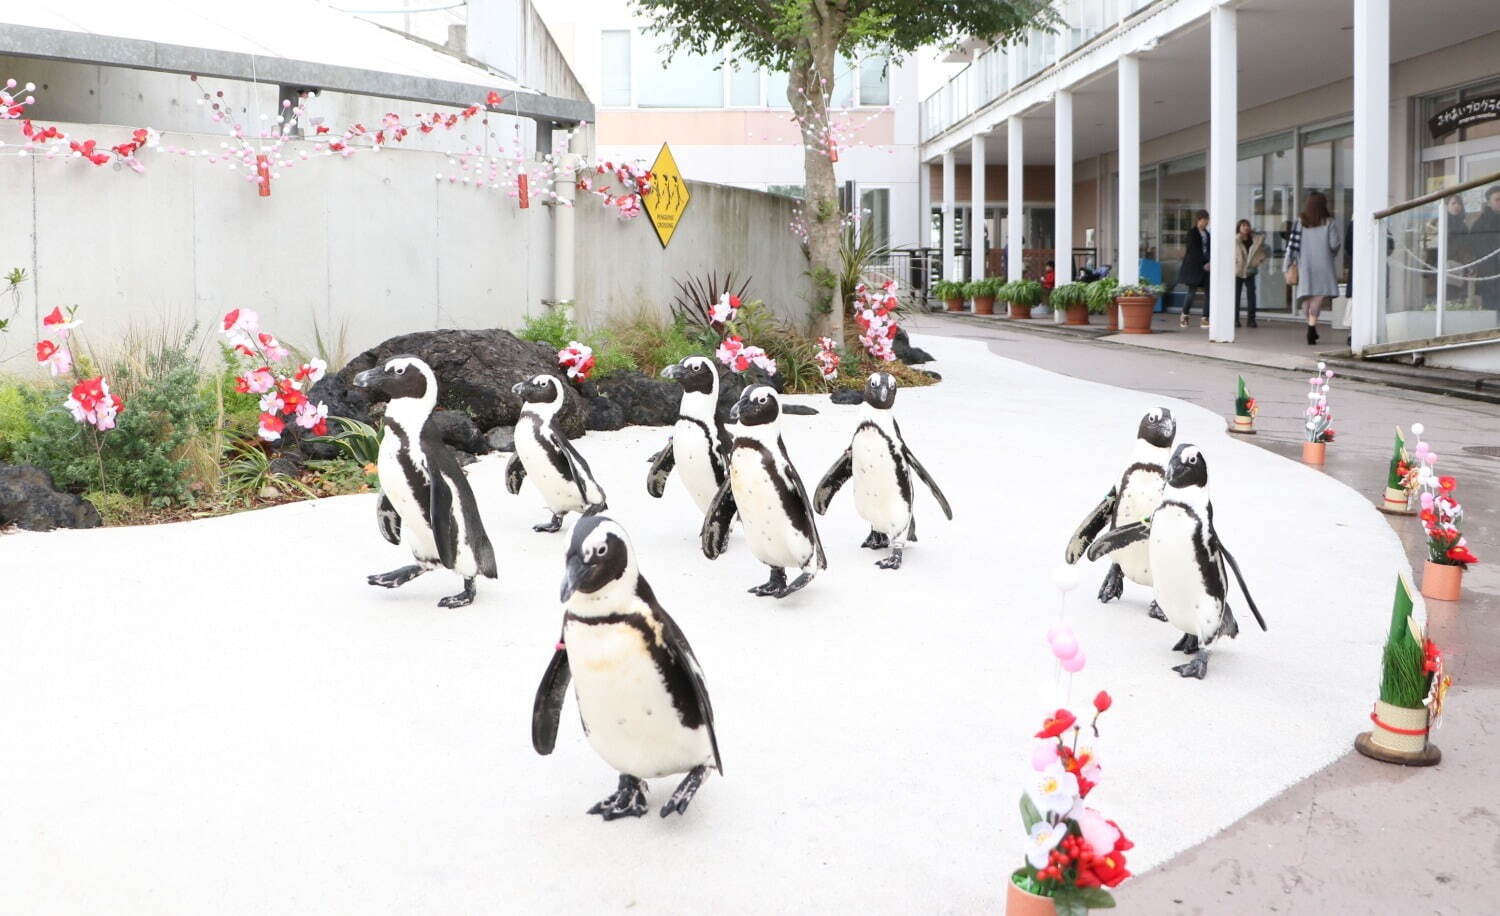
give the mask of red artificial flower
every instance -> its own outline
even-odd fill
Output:
[[[1446,552],[1446,556],[1450,559],[1461,565],[1473,564],[1478,562],[1477,557],[1471,553],[1466,546],[1456,546],[1449,548]]]
[[[109,396],[113,407],[116,414],[122,413],[126,410],[122,399],[118,394],[111,392]]]
[[[147,143],[149,136],[148,130],[144,128],[133,130],[132,136],[135,143],[139,146],[143,146]]]
[[[241,355],[252,358],[257,354],[247,346],[243,344],[237,344],[233,349]]]
[[[1065,709],[1058,709],[1055,714],[1045,720],[1042,730],[1036,733],[1035,737],[1043,739],[1057,737],[1074,725],[1077,718],[1069,711]]]
[[[1332,428],[1328,428],[1323,433],[1323,441],[1328,442],[1332,442],[1335,436],[1335,432]]]
[[[247,380],[242,376],[237,376],[234,382],[235,391],[243,395],[249,393],[249,388]]]
[[[240,313],[240,309],[236,308],[225,314],[223,321],[223,330],[227,332],[231,328],[233,327],[238,320]]]
[[[738,296],[731,294],[729,298],[729,304],[732,309],[737,309],[741,307],[741,301]]]
[[[326,419],[319,419],[312,429],[311,431],[313,435],[320,436],[326,435],[328,431],[328,427]]]
[[[329,133],[330,129],[327,125],[318,125],[315,129],[315,135],[321,135]]]
[[[93,412],[104,397],[102,384],[104,379],[100,376],[92,379],[86,379],[77,383],[71,391],[71,396],[87,412]]]
[[[1424,656],[1423,669],[1424,673],[1432,673],[1436,671],[1440,665],[1441,655],[1440,651],[1431,639],[1424,640],[1423,650]]]
[[[1105,691],[1100,691],[1094,699],[1094,707],[1100,713],[1108,710],[1112,704],[1112,697]]]
[[[57,352],[58,348],[56,344],[50,341],[39,341],[36,345],[36,358],[38,363],[45,363]]]
[[[1438,479],[1439,488],[1444,492],[1450,492],[1456,488],[1456,479],[1451,476],[1440,476]]]
[[[492,107],[500,105],[503,99],[497,91],[490,91],[486,98],[486,104]]]
[[[462,111],[462,116],[466,119],[473,117],[479,110],[479,106],[475,105],[472,105]]]
[[[44,326],[49,327],[65,323],[66,319],[63,315],[59,307],[55,307],[53,311],[43,318]]]
[[[345,149],[345,145],[340,141],[334,141],[329,143],[328,147],[330,151],[338,152]]]
[[[1436,517],[1433,511],[1429,509],[1424,509],[1419,513],[1419,517],[1425,524],[1430,525],[1436,522]]]

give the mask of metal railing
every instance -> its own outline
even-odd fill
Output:
[[[1376,251],[1381,261],[1376,290],[1376,339],[1381,346],[1500,329],[1500,172],[1422,196],[1374,214]]]

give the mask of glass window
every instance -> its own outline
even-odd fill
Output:
[[[662,52],[658,51],[648,57],[643,54],[642,66],[638,74],[637,103],[638,107],[717,108],[723,105],[723,76],[717,68],[720,61],[718,57],[683,51],[676,52],[663,67]]]
[[[628,107],[631,103],[631,55],[630,51],[631,33],[626,30],[612,30],[601,32],[601,105],[613,107]]]
[[[771,194],[797,199],[803,199],[804,193],[804,185],[784,185],[772,184],[767,186],[767,192]]]
[[[860,211],[861,231],[869,231],[879,247],[888,247],[890,239],[890,191],[886,188],[872,188],[862,190],[860,197]]]
[[[730,94],[729,105],[740,107],[757,107],[761,106],[760,93],[760,71],[755,65],[747,63],[730,65]]]
[[[856,65],[851,59],[840,53],[835,62],[835,76],[832,94],[829,104],[829,108],[849,108],[854,106],[854,89],[856,70]]]
[[[890,94],[888,78],[888,58],[882,55],[871,55],[861,61],[859,71],[859,104],[867,106],[884,106],[890,104]]]
[[[776,109],[786,109],[791,107],[788,100],[789,82],[789,75],[784,72],[769,72],[767,76],[766,95],[766,107]]]

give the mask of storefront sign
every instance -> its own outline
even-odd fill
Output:
[[[668,146],[664,143],[651,169],[651,188],[644,198],[644,208],[663,248],[667,246],[689,202],[690,194]]]
[[[1500,95],[1492,95],[1469,99],[1444,109],[1429,119],[1429,127],[1432,137],[1436,139],[1461,128],[1481,123],[1500,119]]]

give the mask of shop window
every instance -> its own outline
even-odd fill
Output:
[[[627,30],[613,30],[601,32],[601,105],[609,107],[628,107],[631,103],[631,33]]]
[[[723,105],[723,77],[718,68],[720,57],[680,51],[663,61],[664,51],[656,50],[652,55],[643,55],[642,65],[637,72],[637,106],[644,108],[717,108]]]

